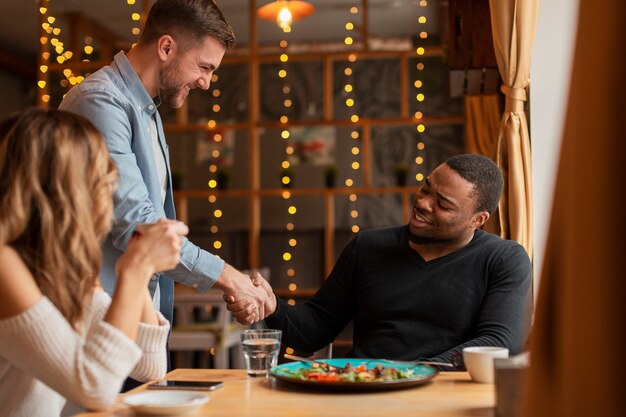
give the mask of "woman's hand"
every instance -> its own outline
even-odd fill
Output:
[[[188,228],[184,223],[173,220],[162,219],[155,223],[140,225],[136,233],[129,242],[127,250],[118,260],[116,267],[116,272],[118,280],[111,304],[104,320],[119,329],[135,341],[139,320],[147,323],[158,324],[158,319],[152,305],[152,301],[147,287],[147,283],[152,275],[156,272],[175,268],[179,261],[179,254],[183,244],[181,236],[188,234]],[[143,299],[137,296],[143,292]]]
[[[119,259],[117,265],[117,275],[121,278],[122,271],[128,268],[132,269],[136,268],[140,270],[146,279],[156,272],[172,269],[178,265],[179,261],[180,251],[183,244],[181,237],[188,233],[188,228],[184,223],[173,220],[166,219],[162,219],[153,224],[142,224],[138,226],[136,232],[129,242],[127,250]]]

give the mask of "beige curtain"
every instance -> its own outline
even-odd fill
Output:
[[[506,96],[505,109],[502,115],[496,153],[496,162],[502,170],[505,177],[505,190],[499,206],[501,236],[515,240],[524,246],[532,259],[532,201],[530,140],[524,106],[530,71],[530,54],[535,31],[538,9],[538,0],[490,0],[491,20],[496,58],[503,82],[502,91]]]
[[[496,161],[496,153],[500,120],[500,109],[497,95],[474,95],[465,97],[465,113],[466,119],[465,128],[466,132],[465,137],[466,152],[470,153],[486,155]],[[484,226],[483,229],[489,232],[500,235],[501,233],[500,222],[497,210]]]
[[[553,211],[538,300],[536,319],[531,344],[531,361],[525,417],[626,417],[626,266],[626,218],[624,158],[626,154],[624,103],[626,88],[624,81],[626,65],[624,25],[626,18],[626,2],[622,0],[580,0],[579,22],[568,106]]]
[[[498,135],[499,131],[500,111],[497,95],[475,95],[475,96],[465,96],[466,136],[466,151],[469,153],[481,154],[495,159]]]

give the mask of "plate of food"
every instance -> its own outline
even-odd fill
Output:
[[[179,391],[157,391],[153,392],[142,392],[124,397],[123,402],[132,408],[136,413],[141,415],[164,416],[183,415],[193,413],[209,400],[208,396],[196,393]]]
[[[438,370],[432,366],[400,361],[347,358],[318,360],[314,362],[294,362],[278,365],[270,370],[270,374],[278,380],[307,387],[323,389],[359,391],[364,390],[381,390],[405,388],[427,383],[438,374]]]

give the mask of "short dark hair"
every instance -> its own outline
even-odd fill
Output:
[[[476,205],[475,209],[477,212],[482,211],[486,211],[491,214],[496,210],[503,190],[504,183],[502,174],[500,170],[493,160],[485,156],[476,154],[463,154],[449,158],[445,163],[467,181],[474,185],[474,194]]]
[[[226,49],[233,48],[235,41],[235,36],[231,27],[226,21],[222,13],[213,0],[157,0],[150,10],[143,29],[140,42],[147,43],[153,42],[163,35],[170,35],[177,40],[184,42],[196,43],[210,36],[221,42]]]

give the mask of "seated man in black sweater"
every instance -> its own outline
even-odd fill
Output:
[[[361,231],[344,249],[330,275],[314,297],[302,305],[291,306],[279,298],[271,315],[264,320],[269,328],[283,329],[283,343],[299,351],[313,352],[332,342],[350,321],[354,323],[353,348],[348,357],[406,360],[424,359],[449,362],[453,353],[467,346],[503,346],[513,354],[521,352],[529,332],[531,289],[531,263],[523,247],[516,243],[479,230],[496,208],[503,189],[503,176],[494,162],[483,156],[470,154],[452,157],[434,170],[417,193],[409,225]],[[272,290],[265,281],[258,279],[267,291]]]

